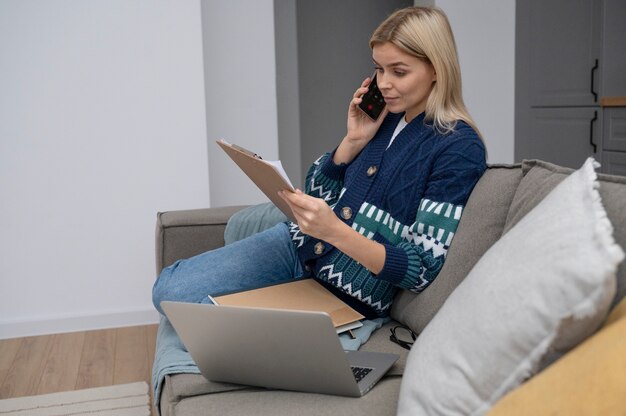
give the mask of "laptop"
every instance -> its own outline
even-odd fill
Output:
[[[400,357],[396,354],[356,351],[344,351],[331,320],[326,313],[188,303],[163,301],[161,305],[171,323],[205,378],[212,381],[226,382],[267,388],[356,397],[366,394]]]

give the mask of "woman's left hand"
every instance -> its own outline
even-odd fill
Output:
[[[327,203],[323,199],[312,197],[298,189],[294,192],[282,191],[278,194],[287,202],[296,218],[299,227],[302,232],[313,237],[329,242],[334,234],[343,223],[339,219]]]

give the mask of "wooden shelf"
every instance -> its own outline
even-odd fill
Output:
[[[603,107],[617,107],[626,106],[626,96],[616,96],[612,97],[602,97],[600,100],[600,105]]]

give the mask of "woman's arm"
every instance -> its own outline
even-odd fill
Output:
[[[339,198],[344,182],[344,176],[348,165],[335,165],[332,159],[332,153],[326,153],[317,159],[309,169],[305,179],[305,190],[306,194],[322,199],[332,206]]]
[[[361,85],[355,92],[349,105],[347,125],[347,133],[334,153],[333,160],[335,164],[348,164],[358,155],[374,136],[380,127],[388,112],[386,107],[376,121],[371,120],[358,106],[362,101],[362,97],[367,91],[371,80],[368,76]]]
[[[395,224],[393,218],[388,221],[389,227],[379,227],[377,231],[385,238],[386,258],[385,265],[377,277],[414,292],[420,292],[436,278],[444,264],[448,249],[457,230],[465,205],[474,186],[486,169],[484,147],[477,139],[460,141],[439,156],[428,178],[426,189],[420,201],[413,224]],[[358,227],[360,222],[368,223],[367,218],[356,217],[354,221]],[[391,228],[398,231],[391,233]]]
[[[305,181],[305,192],[312,196],[323,199],[330,205],[336,202],[343,187],[343,178],[347,167],[371,140],[375,135],[388,113],[385,108],[376,122],[372,121],[357,106],[362,100],[362,96],[366,91],[371,80],[367,77],[355,92],[349,106],[347,124],[347,133],[339,145],[333,152],[323,155],[312,165],[307,173]]]
[[[322,200],[306,194],[297,189],[295,193],[282,191],[280,195],[289,205],[296,218],[301,231],[306,234],[329,243],[361,264],[373,274],[377,274],[382,270],[385,263],[385,257],[386,249],[382,244],[368,239],[341,221],[335,214],[328,204]]]
[[[353,226],[367,234],[378,233],[384,241],[379,242],[372,240],[341,221],[326,202],[298,191],[281,195],[291,207],[302,232],[330,244],[359,263],[379,279],[385,280],[399,287],[417,292],[421,291],[433,281],[443,266],[447,251],[460,219],[466,201],[474,185],[483,173],[485,167],[483,146],[475,144],[443,154],[430,175],[426,192],[420,203],[413,224],[401,224],[384,212],[378,216],[379,208],[373,206],[356,215]]]

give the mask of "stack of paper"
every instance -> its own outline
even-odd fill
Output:
[[[338,333],[363,326],[360,321],[365,317],[350,307],[313,279],[302,279],[289,282],[251,290],[213,297],[210,298],[215,304],[220,305],[253,307],[279,309],[326,312],[330,317]]]

